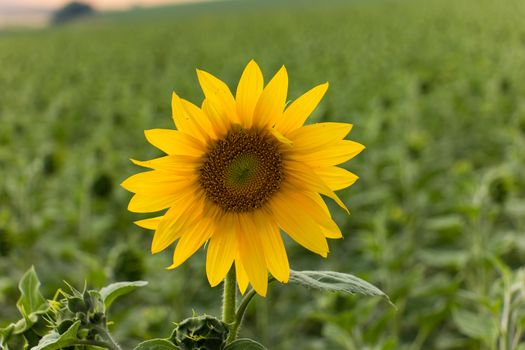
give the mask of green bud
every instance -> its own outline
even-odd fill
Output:
[[[407,147],[409,155],[413,158],[418,158],[427,145],[428,141],[428,137],[429,136],[422,132],[412,132],[408,137],[407,143]]]
[[[114,279],[117,281],[133,281],[142,280],[145,273],[145,269],[144,258],[142,251],[130,246],[126,246],[121,249],[116,257],[113,269]]]
[[[113,188],[113,180],[108,174],[102,173],[95,180],[92,185],[92,193],[96,196],[100,198],[106,198],[110,196]]]
[[[9,231],[3,228],[0,228],[0,256],[8,256],[11,251],[12,245],[12,236],[9,232]]]
[[[520,131],[524,134],[525,134],[525,108],[523,108],[522,113],[521,111],[520,116],[518,120],[518,127]]]
[[[57,328],[56,328],[59,334],[62,334],[69,329],[74,322],[72,321],[74,320],[67,319],[65,320],[64,320],[58,324]]]
[[[100,312],[95,312],[90,318],[90,322],[94,324],[101,324],[104,319],[104,314]]]
[[[75,315],[75,319],[80,320],[81,320],[83,326],[84,325],[88,323],[88,321],[86,313],[82,312],[77,312]]]
[[[220,320],[214,317],[206,315],[199,316],[188,318],[179,323],[172,335],[172,342],[178,346],[182,350],[222,350],[225,346],[229,331],[228,326]]]
[[[67,306],[70,311],[74,313],[81,312],[86,312],[89,308],[86,304],[84,300],[82,298],[76,297],[72,296],[74,297],[69,297],[67,300]]]
[[[502,176],[494,179],[489,185],[489,193],[491,198],[495,203],[499,204],[503,204],[507,200],[509,193],[511,189],[511,179]]]

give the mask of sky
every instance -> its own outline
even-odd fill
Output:
[[[97,9],[102,10],[123,9],[138,5],[143,6],[151,6],[172,3],[186,3],[199,1],[197,0],[79,0],[88,3]],[[0,0],[0,11],[11,11],[32,9],[53,10],[59,8],[72,0]]]
[[[0,30],[7,27],[17,26],[32,27],[44,27],[49,21],[49,17],[52,12],[73,0],[0,0]],[[195,2],[210,1],[208,0],[75,0],[78,1],[88,3],[96,9],[100,11],[109,10],[124,10],[134,6],[153,6],[165,4],[188,3]]]

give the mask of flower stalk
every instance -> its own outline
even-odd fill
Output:
[[[233,267],[229,271],[224,281],[223,292],[223,303],[222,314],[223,322],[229,325],[233,324],[235,320],[236,310],[236,280],[235,271]]]

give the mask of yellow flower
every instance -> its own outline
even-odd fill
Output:
[[[141,213],[168,210],[161,216],[135,222],[140,226],[155,231],[152,244],[152,253],[160,252],[178,240],[170,269],[179,266],[207,242],[206,271],[210,285],[215,286],[221,282],[234,263],[239,288],[243,294],[250,283],[259,295],[266,295],[268,271],[280,282],[288,282],[290,272],[289,263],[279,228],[301,245],[325,258],[329,250],[326,238],[336,239],[343,237],[321,195],[332,198],[338,205],[347,210],[343,203],[334,192],[352,184],[359,178],[352,173],[336,166],[352,158],[364,149],[364,145],[344,139],[353,125],[344,123],[320,123],[303,126],[306,120],[319,103],[328,88],[328,83],[316,86],[285,108],[289,78],[284,65],[265,87],[259,66],[252,60],[247,65],[241,77],[234,97],[225,83],[207,72],[197,70],[198,79],[205,96],[201,108],[173,93],[172,110],[176,129],[153,129],[145,131],[145,136],[150,143],[168,155],[148,161],[132,161],[137,165],[152,169],[132,176],[123,182],[122,186],[135,194],[130,201],[128,210]]]

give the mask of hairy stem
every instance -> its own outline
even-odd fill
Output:
[[[232,324],[235,320],[236,296],[236,280],[235,271],[233,266],[228,273],[224,281],[223,288],[223,309],[222,307],[223,317],[222,315],[223,321],[227,324]]]
[[[229,342],[234,340],[237,336],[238,331],[241,324],[247,307],[252,299],[256,294],[255,290],[251,289],[244,297],[241,302],[235,316],[235,322],[231,328],[228,340]]]
[[[101,347],[109,349],[113,349],[111,344],[102,341],[92,340],[82,340],[78,339],[80,340],[76,340],[74,345],[88,345],[92,346]]]
[[[235,321],[230,329],[230,333],[228,339],[228,343],[236,339],[238,331],[242,323],[245,312],[252,298],[256,295],[256,291],[254,289],[250,289],[250,290],[243,298],[239,306],[235,315]],[[268,281],[269,285],[276,280],[271,276]]]
[[[120,346],[113,338],[106,327],[94,327],[102,338],[104,339],[108,346],[109,345],[108,349],[115,350],[123,350]]]

